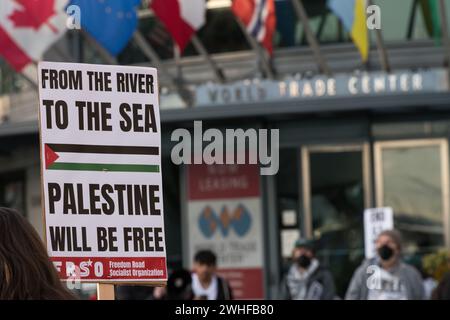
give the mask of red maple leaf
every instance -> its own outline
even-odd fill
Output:
[[[36,30],[40,29],[42,25],[47,25],[55,33],[59,32],[49,21],[50,18],[56,14],[54,8],[54,4],[55,0],[16,0],[14,1],[21,5],[21,9],[15,9],[13,13],[8,17],[14,23],[15,27],[19,27],[26,28],[26,27],[33,28]]]

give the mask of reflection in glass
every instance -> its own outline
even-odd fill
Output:
[[[444,233],[442,225],[443,210],[442,203],[442,178],[440,152],[440,146],[426,146],[391,148],[382,149],[383,198],[383,205],[392,207],[394,211],[394,226],[401,231],[404,238],[405,249],[408,254],[422,254],[433,251],[444,244]]]

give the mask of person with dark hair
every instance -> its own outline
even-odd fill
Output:
[[[62,284],[42,242],[37,233],[31,225],[24,217],[14,210],[6,208],[0,208],[0,300],[67,300],[75,298]]]
[[[194,258],[194,263],[193,267],[194,271],[192,275],[192,289],[195,300],[232,300],[232,292],[230,287],[224,279],[216,275],[217,263],[216,255],[211,250],[204,250],[197,252]]]
[[[378,235],[376,242],[377,257],[367,260],[355,271],[346,294],[346,300],[423,300],[425,297],[425,292],[420,273],[413,267],[401,261],[402,247],[401,234],[396,230],[385,230]]]
[[[280,291],[280,298],[287,300],[331,300],[335,298],[335,284],[331,272],[319,263],[315,256],[314,240],[300,239],[296,243],[293,252],[293,263],[284,279],[282,281]]]

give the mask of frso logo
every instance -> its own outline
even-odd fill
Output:
[[[240,237],[242,237],[246,235],[250,229],[251,225],[251,216],[247,208],[240,203],[234,210],[230,210],[228,206],[223,206],[219,216],[210,206],[206,206],[202,211],[198,219],[198,223],[200,230],[205,237],[210,238],[219,230],[224,237],[228,236],[230,229],[233,229],[236,234]]]

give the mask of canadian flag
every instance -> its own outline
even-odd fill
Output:
[[[153,0],[150,5],[155,14],[164,24],[181,51],[182,52],[190,41],[195,32],[203,26],[205,22],[206,5],[205,0]]]
[[[41,60],[42,56],[49,47],[65,33],[67,16],[64,10],[69,0],[0,0],[0,54],[16,71],[21,72],[31,79],[36,79],[36,68],[33,62]]]

